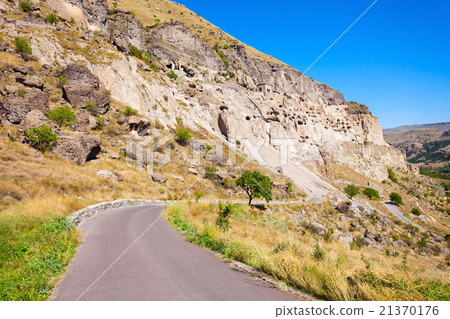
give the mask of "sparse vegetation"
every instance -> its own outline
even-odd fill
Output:
[[[50,13],[46,15],[46,21],[51,24],[57,24],[60,20],[57,15],[53,13]]]
[[[421,214],[420,210],[416,208],[413,208],[411,211],[411,212],[413,215],[420,216]]]
[[[46,116],[51,120],[58,124],[59,126],[63,126],[76,125],[76,117],[75,113],[71,110],[69,108],[66,104],[65,106],[58,107],[46,113]]]
[[[47,125],[43,125],[37,128],[33,128],[26,131],[25,132],[26,139],[29,144],[35,148],[43,152],[48,151],[57,143],[59,139],[58,139],[57,135],[53,133],[51,127]]]
[[[32,53],[32,49],[29,44],[27,40],[23,38],[17,37],[16,37],[14,41],[15,49],[17,53],[20,53],[24,55],[31,55]]]
[[[348,185],[344,188],[345,193],[347,194],[350,199],[359,194],[360,194],[360,188],[352,184]]]
[[[143,52],[139,49],[133,45],[130,45],[130,49],[129,47],[130,53],[131,55],[139,59],[142,59],[143,57]]]
[[[390,200],[397,206],[403,205],[403,201],[402,197],[397,193],[393,192],[390,195]]]
[[[178,77],[178,75],[172,70],[166,74],[169,78],[173,79],[177,79]]]
[[[133,116],[135,116],[139,114],[139,112],[131,107],[129,106],[125,106],[124,110],[121,113],[126,116],[128,117]]]
[[[391,168],[389,168],[387,169],[388,173],[388,177],[392,182],[397,183],[398,183],[398,181],[395,175],[395,174]]]
[[[363,194],[367,196],[370,200],[379,200],[380,198],[379,192],[376,190],[372,188],[366,188],[363,192]]]
[[[221,203],[219,205],[219,215],[216,220],[216,224],[222,231],[226,231],[230,228],[230,223],[229,218],[233,211],[234,206],[232,204],[228,204],[224,205],[225,204]]]
[[[19,1],[19,6],[22,10],[23,11],[27,13],[32,11],[33,9],[31,5],[26,1],[21,1],[20,3]]]
[[[181,145],[186,146],[188,142],[192,137],[192,135],[189,130],[181,127],[176,130],[175,137],[177,142]]]

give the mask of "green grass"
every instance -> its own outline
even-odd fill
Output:
[[[54,279],[65,271],[67,265],[75,253],[75,249],[78,243],[78,232],[71,227],[70,221],[65,218],[47,218],[43,219],[32,217],[27,217],[4,215],[0,215],[0,300],[46,300],[51,294],[55,284]]]

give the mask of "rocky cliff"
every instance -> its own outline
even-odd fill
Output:
[[[177,21],[154,25],[144,26],[133,13],[118,9],[108,10],[106,0],[91,1],[77,0],[53,0],[48,3],[66,15],[71,13],[64,9],[68,4],[79,8],[94,34],[87,36],[81,25],[79,31],[87,40],[102,39],[110,42],[112,46],[93,45],[89,47],[75,40],[69,51],[53,32],[33,32],[31,43],[33,54],[40,63],[65,67],[74,62],[85,65],[98,79],[100,85],[110,93],[111,98],[136,109],[148,117],[165,125],[175,126],[178,118],[182,118],[186,125],[205,129],[268,167],[287,174],[310,195],[325,195],[336,190],[324,180],[333,177],[332,162],[343,164],[373,179],[380,181],[387,178],[386,166],[408,171],[404,153],[385,143],[377,118],[370,113],[367,107],[355,102],[346,102],[342,94],[325,84],[318,82],[283,64],[262,59],[239,43],[210,46],[181,22]],[[280,161],[280,149],[288,149],[287,162]],[[3,24],[11,29],[18,28],[7,19],[2,19]],[[96,91],[89,93],[105,101],[104,95]],[[34,22],[23,23],[27,27],[42,27]],[[171,80],[165,75],[170,72],[175,80]]]

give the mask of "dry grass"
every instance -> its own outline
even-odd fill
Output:
[[[222,252],[226,257],[244,262],[316,297],[328,300],[426,300],[433,299],[448,300],[450,292],[448,272],[426,265],[415,257],[410,256],[406,257],[388,257],[374,248],[363,248],[359,250],[352,250],[340,243],[328,243],[308,232],[301,236],[296,226],[280,209],[274,209],[268,214],[244,205],[236,208],[231,221],[231,229],[224,233],[215,226],[218,209],[217,205],[184,204],[171,209],[167,217],[177,230],[184,232],[188,240],[205,247]],[[323,259],[319,258],[321,249],[325,252]]]

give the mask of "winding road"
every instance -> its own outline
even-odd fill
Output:
[[[161,216],[163,206],[132,206],[109,211],[85,221],[79,227],[84,234],[84,242],[79,248],[66,273],[57,286],[51,300],[156,300],[161,301],[172,300],[299,300],[292,295],[274,288],[265,282],[233,268],[226,262],[219,259],[212,253],[185,240],[182,234],[175,232]]]

